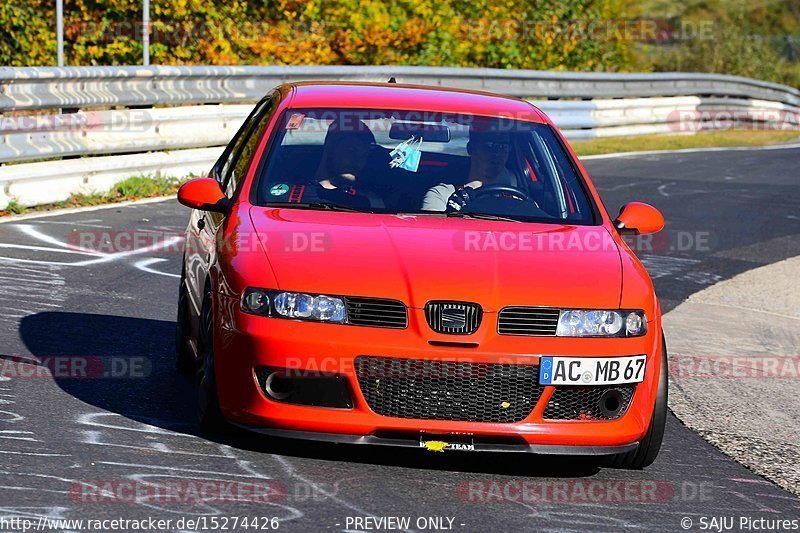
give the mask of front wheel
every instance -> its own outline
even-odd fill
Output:
[[[195,362],[188,345],[188,335],[190,330],[188,325],[187,306],[188,302],[185,273],[185,266],[182,270],[179,287],[178,306],[176,321],[176,337],[175,342],[176,356],[175,361],[176,369],[182,374],[190,374],[195,366]]]
[[[662,335],[662,346],[661,369],[658,385],[657,397],[655,403],[653,415],[647,432],[636,449],[625,453],[609,456],[607,467],[636,470],[645,468],[654,462],[659,453],[665,431],[668,397],[668,361],[666,344]]]
[[[212,294],[210,288],[207,288],[204,296],[200,319],[200,340],[199,344],[200,358],[200,366],[198,370],[199,385],[198,390],[198,421],[201,428],[209,433],[223,433],[229,428],[228,424],[222,414],[219,404],[215,376],[213,338],[213,317]]]

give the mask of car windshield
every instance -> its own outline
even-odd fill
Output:
[[[519,120],[425,112],[354,109],[289,109],[281,116],[270,150],[260,165],[253,199],[257,205],[294,207],[306,209],[359,211],[375,213],[418,214],[577,224],[595,224],[593,205],[564,147],[549,125]]]

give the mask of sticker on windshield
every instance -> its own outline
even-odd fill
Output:
[[[393,150],[388,154],[393,158],[388,165],[392,168],[401,168],[412,172],[416,172],[420,163],[422,138],[416,139],[412,134],[411,138],[401,143]]]
[[[289,190],[289,186],[286,184],[276,184],[270,188],[270,194],[274,196],[280,196],[286,194]]]
[[[289,120],[286,125],[285,130],[292,130],[297,129],[301,126],[303,121],[306,115],[302,113],[295,113],[290,116]]]

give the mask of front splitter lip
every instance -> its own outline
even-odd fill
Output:
[[[296,439],[337,443],[403,447],[420,449],[420,440],[411,439],[378,437],[373,435],[357,435],[267,428],[237,423],[232,423],[236,426],[251,432],[282,438]],[[624,453],[637,449],[639,441],[627,444],[612,446],[590,446],[568,445],[534,444],[511,444],[474,442],[474,452],[506,452],[531,453],[545,455],[567,455],[600,456]]]

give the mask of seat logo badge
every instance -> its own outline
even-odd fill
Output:
[[[511,405],[508,401],[504,401],[500,404],[501,408],[506,409]]]
[[[442,326],[446,328],[453,328],[462,329],[466,327],[466,311],[463,309],[458,309],[450,308],[442,310]]]
[[[429,326],[437,333],[459,335],[466,335],[474,333],[480,325],[483,311],[480,305],[476,303],[452,301],[429,301],[425,307],[425,315]]]

